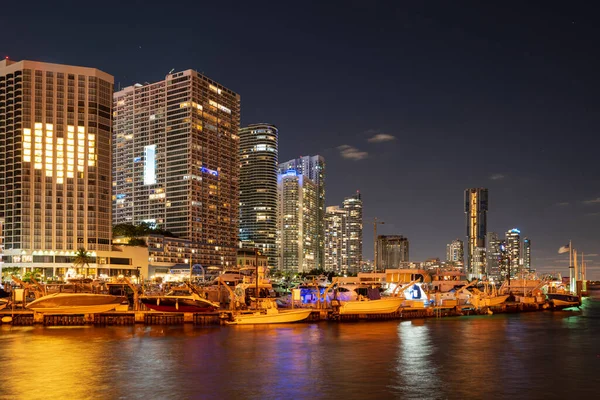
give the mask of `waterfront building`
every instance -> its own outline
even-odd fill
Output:
[[[190,240],[197,249],[197,263],[207,267],[222,268],[235,265],[238,241],[239,171],[239,146],[240,96],[220,84],[193,70],[169,73],[163,81],[127,87],[114,93],[113,172],[113,224],[127,223],[138,224],[144,222],[170,232],[180,238]]]
[[[343,208],[347,213],[347,225],[346,232],[347,238],[346,242],[347,254],[347,269],[349,273],[354,274],[359,272],[362,259],[363,215],[363,207],[361,195],[358,191],[355,195],[345,198],[343,202]]]
[[[284,174],[291,170],[303,176],[303,181],[307,179],[314,183],[316,191],[317,201],[314,207],[316,228],[317,236],[316,241],[317,247],[315,250],[315,258],[314,263],[317,269],[324,269],[325,226],[325,162],[322,156],[317,155],[315,156],[305,156],[285,162],[280,164],[278,170],[279,175]]]
[[[378,270],[393,269],[403,268],[409,261],[409,242],[407,238],[401,235],[378,235],[377,240],[377,250],[378,248],[377,257],[378,255],[377,266]]]
[[[458,239],[454,239],[451,243],[447,244],[446,255],[446,261],[453,264],[458,267],[464,267],[464,248],[463,241]]]
[[[531,264],[531,243],[530,239],[526,238],[524,238],[523,243],[523,268],[525,272],[533,272],[533,270]]]
[[[520,230],[515,228],[506,232],[506,253],[507,259],[510,264],[510,271],[511,277],[516,276],[521,270],[521,249]]]
[[[325,271],[330,272],[334,272],[342,274],[347,272],[347,235],[348,215],[347,211],[337,206],[331,206],[326,208],[325,221]]]
[[[481,278],[485,273],[485,254],[487,223],[488,199],[488,190],[485,188],[471,188],[465,190],[465,208],[468,244],[467,265],[466,271],[468,278]]]
[[[239,152],[240,159],[239,238],[244,248],[257,249],[268,258],[269,266],[277,266],[276,234],[277,230],[277,212],[278,130],[274,125],[266,124],[254,124],[241,128],[239,132],[240,143]]]
[[[498,282],[502,280],[501,271],[501,267],[503,259],[501,249],[501,245],[503,242],[499,237],[497,233],[493,232],[488,232],[487,235],[486,262],[487,260],[487,273],[488,279]]]
[[[3,260],[3,248],[4,250],[3,241],[3,218],[0,218],[0,282],[2,278]]]
[[[319,251],[318,234],[319,229],[317,207],[318,201],[318,186],[309,178],[293,169],[289,169],[284,173],[278,174],[278,231],[279,259],[278,268],[285,272],[307,272],[317,267],[317,255]]]
[[[265,255],[262,254],[257,248],[249,249],[247,248],[237,249],[237,267],[240,268],[250,268],[250,269],[258,267],[269,267],[270,263],[269,258]]]
[[[0,218],[4,219],[3,227],[4,245],[4,267],[21,267],[22,271],[40,268],[44,276],[64,276],[73,263],[76,250],[83,248],[93,257],[92,274],[97,267],[111,269],[111,137],[113,77],[99,69],[30,61],[14,61],[6,59],[0,62]]]

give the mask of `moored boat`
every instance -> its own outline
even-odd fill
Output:
[[[178,312],[201,313],[211,312],[217,310],[220,305],[202,297],[197,293],[191,292],[173,291],[163,295],[149,295],[140,297],[140,301],[149,309],[160,312]]]
[[[577,307],[581,305],[581,300],[580,296],[575,295],[566,293],[547,293],[546,296],[550,303],[556,308]]]
[[[300,309],[280,311],[276,308],[271,308],[264,311],[247,314],[240,314],[234,317],[234,321],[227,321],[228,324],[235,325],[266,324],[274,324],[300,322],[304,320],[311,314],[312,309]]]
[[[358,300],[342,302],[339,308],[339,314],[342,315],[371,314],[389,314],[397,311],[400,306],[404,301],[404,297],[383,297],[379,299],[371,300],[367,298],[359,298]]]
[[[40,298],[28,304],[25,308],[41,313],[72,314],[100,313],[109,311],[114,309],[124,301],[126,301],[126,298],[117,296],[100,294],[82,293],[54,293]]]

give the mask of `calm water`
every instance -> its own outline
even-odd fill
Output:
[[[388,322],[328,323],[260,327],[83,327],[79,328],[0,327],[0,399],[117,399],[121,398],[144,399],[279,399],[283,398],[320,399],[391,398],[414,399],[508,398],[547,399],[585,396],[594,399],[600,392],[598,377],[600,373],[600,300],[586,300],[581,312],[549,312]]]

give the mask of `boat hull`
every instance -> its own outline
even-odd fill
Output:
[[[577,307],[581,305],[581,298],[575,295],[558,293],[547,293],[547,297],[550,302],[554,307],[559,308],[573,307]]]
[[[209,303],[191,298],[179,297],[172,297],[165,296],[161,297],[144,297],[139,300],[148,308],[155,311],[160,312],[199,313],[207,313],[215,311],[217,308],[210,304]]]
[[[353,301],[342,303],[339,310],[340,315],[367,314],[387,314],[396,312],[404,300],[404,297],[392,297],[388,298],[384,298],[375,300]]]
[[[113,310],[125,300],[126,298],[110,295],[79,293],[57,293],[39,298],[25,307],[39,313],[70,314],[87,314],[107,312]]]
[[[311,313],[313,309],[303,309],[299,310],[281,311],[276,313],[258,314],[237,315],[233,321],[226,322],[231,325],[243,325],[266,324],[275,324],[299,322],[305,320]]]

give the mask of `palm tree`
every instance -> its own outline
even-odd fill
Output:
[[[73,260],[75,267],[86,268],[86,266],[89,270],[89,264],[94,261],[91,255],[83,248],[79,248],[75,254],[75,256]]]

